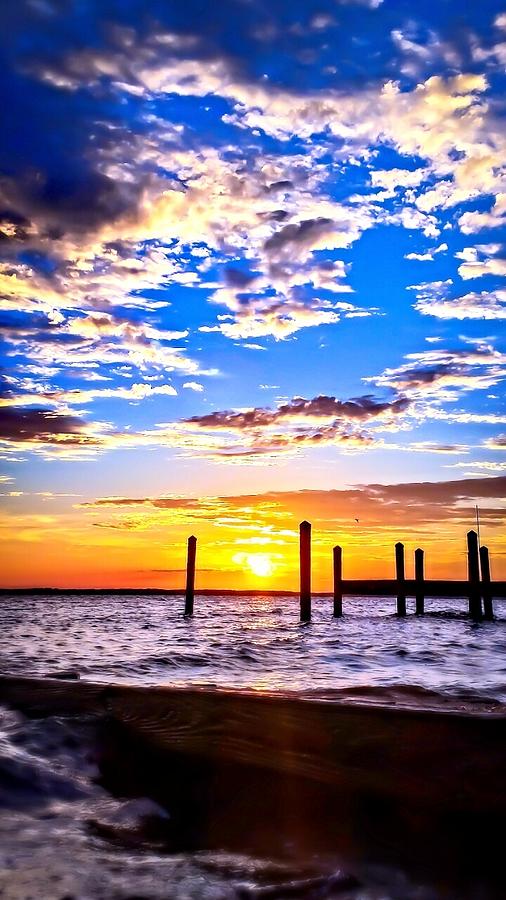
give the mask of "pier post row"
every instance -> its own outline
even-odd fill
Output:
[[[406,595],[405,576],[404,553],[404,545],[399,541],[395,546],[396,577],[397,585],[397,615],[403,617],[406,615]]]
[[[480,571],[479,562],[478,539],[477,533],[473,530],[467,532],[468,575],[469,587],[469,614],[472,619],[476,620],[480,620],[482,615],[480,584]]]
[[[484,612],[484,618],[489,621],[492,621],[494,617],[490,570],[489,551],[485,545],[479,548],[483,602]]]
[[[333,549],[333,617],[341,617],[343,613],[342,602],[342,548],[336,545]]]
[[[187,558],[186,579],[185,602],[184,616],[189,616],[193,615],[195,576],[196,550],[197,538],[194,536],[189,536],[187,544]]]
[[[415,565],[415,610],[417,615],[424,615],[424,610],[425,591],[424,584],[424,553],[423,549],[417,548],[414,553]]]
[[[307,520],[300,523],[299,531],[300,533],[300,622],[307,622],[311,620],[311,525]]]

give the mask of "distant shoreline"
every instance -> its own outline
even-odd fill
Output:
[[[184,588],[166,589],[153,587],[141,588],[128,587],[116,588],[66,588],[33,586],[29,587],[0,588],[0,598],[11,595],[21,596],[34,595],[87,595],[92,596],[115,595],[137,595],[146,596],[161,595],[170,597],[184,596]],[[343,580],[343,593],[349,595],[396,596],[398,583],[393,579],[368,579],[366,580]],[[454,597],[467,597],[469,589],[468,581],[432,580],[425,580],[425,596]],[[231,589],[204,589],[195,591],[198,596],[247,596],[298,597],[300,592],[291,590]],[[506,581],[497,581],[492,583],[492,593],[494,597],[506,597]],[[414,596],[415,581],[408,578],[405,582],[405,589],[408,596]],[[313,597],[332,597],[332,591],[313,591]]]

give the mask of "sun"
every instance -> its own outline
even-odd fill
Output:
[[[246,558],[246,562],[253,574],[258,577],[269,577],[273,572],[273,565],[270,558],[267,554],[257,553],[255,554],[248,554]]]

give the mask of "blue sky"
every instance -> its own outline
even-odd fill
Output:
[[[51,494],[58,516],[67,516],[78,498],[207,496],[347,487],[356,484],[496,479],[496,508],[502,508],[506,467],[506,345],[505,4],[371,0],[173,2],[18,0],[1,9],[2,87],[0,329],[2,340],[1,448],[4,497],[11,527],[23,527]]]

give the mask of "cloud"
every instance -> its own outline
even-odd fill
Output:
[[[309,399],[298,397],[273,409],[261,407],[237,411],[219,411],[192,417],[183,421],[181,427],[206,434],[219,435],[211,454],[217,458],[243,458],[296,453],[305,448],[332,445],[348,450],[371,447],[380,444],[372,435],[361,428],[364,423],[379,423],[387,427],[408,408],[409,401],[403,398],[396,398],[390,401],[383,401],[368,395],[343,401],[331,396],[322,396]]]
[[[448,246],[446,243],[442,243],[435,248],[431,248],[424,253],[420,253],[412,252],[405,254],[405,258],[409,260],[426,261],[433,261],[435,256],[448,250]]]
[[[301,300],[295,297],[277,294],[276,296],[261,296],[239,297],[226,302],[229,309],[231,304],[238,305],[232,316],[221,317],[233,321],[221,321],[218,326],[210,328],[202,327],[201,331],[217,330],[227,337],[236,340],[271,336],[278,340],[282,340],[298,332],[303,328],[336,324],[343,318],[353,317],[357,315],[368,317],[375,312],[355,306],[353,304],[340,301],[336,303],[315,298]],[[223,293],[216,292],[214,301],[225,300]]]
[[[444,13],[437,31],[422,22],[402,21],[375,0],[337,4],[323,0],[317,9],[226,0],[215,9],[192,0],[183,5],[135,0],[127,4],[85,4],[81,9],[21,4],[8,13],[5,89],[11,113],[0,158],[0,233],[4,258],[0,271],[0,303],[10,382],[4,403],[67,415],[66,409],[104,400],[138,401],[175,394],[178,376],[187,390],[202,392],[200,378],[217,372],[204,363],[207,346],[223,346],[222,336],[248,349],[275,351],[273,340],[289,339],[310,328],[352,327],[352,320],[378,314],[373,289],[364,302],[362,252],[373,229],[406,228],[414,248],[416,232],[435,239],[445,227],[467,234],[503,223],[506,208],[503,163],[506,151],[495,77],[468,52],[473,37],[451,40]],[[429,408],[469,389],[497,383],[505,363],[442,355],[438,359],[415,356],[381,374],[375,382],[393,393],[391,399],[298,398],[275,409],[217,412],[228,431],[192,418],[133,430],[76,419],[97,450],[155,445],[209,456],[273,456],[315,446],[379,447],[374,430],[410,427]],[[499,289],[464,294],[447,280],[416,286],[416,311],[443,319],[503,319],[506,295]],[[504,275],[504,262],[485,244],[461,251],[459,274],[462,279]],[[441,242],[431,250],[407,253],[409,260],[432,260],[449,247]],[[64,442],[50,437],[23,441],[43,453]],[[251,413],[257,425],[238,425]],[[37,141],[28,130],[37,121]]]
[[[55,432],[48,430],[19,436],[5,435],[4,446],[14,449],[24,446],[51,458],[55,453],[71,460],[73,450],[89,455],[113,450],[149,447],[166,447],[185,455],[189,454],[216,461],[243,462],[274,459],[318,447],[332,446],[346,452],[360,449],[407,450],[426,453],[460,453],[468,451],[467,445],[453,442],[419,440],[410,443],[386,441],[379,436],[382,432],[398,432],[415,427],[426,419],[443,419],[448,422],[503,422],[501,417],[442,411],[441,406],[470,391],[488,389],[506,378],[506,357],[485,341],[459,350],[432,349],[408,355],[404,364],[363,380],[391,392],[392,396],[385,400],[368,394],[345,400],[330,395],[320,395],[310,399],[296,397],[273,408],[261,407],[239,410],[219,410],[138,430],[114,428],[106,423],[86,423],[65,413],[66,406],[108,396],[122,396],[131,399],[174,392],[169,385],[142,385],[116,389],[100,388],[52,395],[40,390],[23,395],[7,387],[3,402],[8,411],[17,400],[17,414],[22,403],[54,403],[56,410],[28,410],[25,414],[73,424],[70,433],[79,435],[76,441],[64,441],[57,425]]]
[[[83,448],[93,448],[97,446],[98,440],[94,435],[89,433],[87,424],[77,417],[59,414],[49,409],[20,409],[11,407],[0,410],[0,442],[21,445],[25,443],[37,445],[52,444],[56,446]]]
[[[492,438],[490,438],[485,441],[485,445],[488,449],[497,450],[506,450],[506,434],[500,434]]]
[[[104,497],[92,502],[87,501],[78,504],[79,507],[86,508],[92,507],[141,506],[152,506],[162,509],[195,509],[199,507],[199,501],[195,499],[191,499],[174,497],[147,498]]]
[[[381,375],[364,378],[364,380],[377,386],[393,389],[412,400],[419,398],[436,398],[441,401],[454,400],[458,393],[489,388],[501,382],[506,376],[506,356],[484,342],[472,350],[466,349],[453,350],[433,349],[417,353],[407,354],[407,362],[395,368],[387,368]]]
[[[496,320],[506,318],[506,290],[497,290],[494,291],[471,292],[461,296],[451,298],[443,296],[420,296],[414,305],[415,309],[423,315],[429,315],[442,319],[457,319]]]
[[[39,313],[19,323],[5,321],[2,330],[4,341],[13,346],[17,354],[23,354],[41,366],[56,362],[60,366],[78,367],[92,358],[99,365],[127,363],[142,371],[152,370],[179,371],[187,374],[215,374],[216,370],[202,370],[198,364],[186,355],[186,348],[173,346],[173,342],[184,338],[189,332],[161,330],[147,323],[135,321],[103,311],[97,312],[91,311],[84,314],[60,315],[53,319],[46,314],[42,319]]]
[[[499,472],[506,471],[506,462],[486,461],[474,461],[461,462],[453,464],[448,468],[458,468],[483,470],[484,474],[491,472]]]
[[[506,192],[499,192],[496,196],[489,212],[466,212],[461,215],[458,221],[459,227],[464,234],[472,234],[484,229],[492,229],[498,227],[503,227],[506,223]]]
[[[467,247],[456,254],[456,258],[464,260],[458,268],[458,274],[464,280],[474,279],[488,275],[501,276],[506,276],[506,258],[498,258],[497,255],[502,249],[502,244],[487,244],[474,247]]]
[[[387,170],[372,170],[370,174],[371,183],[375,187],[385,188],[392,197],[396,190],[416,187],[426,180],[430,173],[428,169],[424,167],[420,167],[413,170],[406,169],[394,168]]]
[[[506,489],[506,476],[489,476],[437,482],[412,482],[396,484],[367,484],[339,490],[274,491],[251,495],[246,494],[208,498],[101,498],[86,505],[90,508],[123,508],[145,506],[148,517],[152,508],[177,515],[179,521],[203,520],[244,533],[251,530],[274,541],[281,536],[296,538],[296,525],[307,517],[320,532],[346,530],[349,542],[353,543],[361,537],[368,540],[382,530],[399,533],[398,529],[438,525],[438,534],[446,523],[453,521],[464,526],[473,515],[475,502],[480,502],[482,523],[490,524],[504,522],[505,512],[496,502],[502,503]],[[359,529],[354,523],[359,518]]]
[[[338,418],[363,421],[387,414],[396,414],[405,410],[407,404],[406,400],[382,401],[368,395],[341,402],[337,397],[322,395],[309,400],[297,397],[288,403],[282,404],[275,410],[260,408],[237,412],[226,411],[191,417],[187,422],[204,428],[235,429],[248,429],[273,425],[281,420],[293,422],[303,422],[309,419],[315,422],[332,421]]]
[[[122,399],[137,402],[159,395],[170,396],[177,396],[177,392],[172,385],[155,385],[139,383],[135,383],[127,387],[102,388],[90,389],[79,389],[47,391],[40,390],[36,393],[17,393],[13,391],[7,392],[0,396],[0,407],[15,406],[32,406],[36,404],[49,404],[62,407],[86,404],[96,400],[113,399]]]
[[[414,171],[397,168],[370,172],[373,186],[414,192],[427,178],[441,179],[431,190],[445,190],[445,203],[496,186],[497,161],[505,147],[496,129],[487,127],[486,78],[478,74],[434,75],[406,90],[394,81],[340,80],[339,90],[326,81],[317,89],[299,76],[293,83],[278,83],[253,71],[258,42],[284,31],[288,54],[297,54],[304,28],[289,9],[267,13],[262,7],[226,2],[210,30],[207,11],[192,18],[188,9],[177,14],[150,0],[156,27],[130,10],[89,12],[92,41],[62,42],[60,29],[75,29],[75,21],[64,16],[55,32],[51,51],[39,52],[37,39],[15,71],[16,77],[32,88],[34,104],[44,97],[58,122],[59,145],[69,147],[68,155],[46,153],[41,166],[29,159],[19,161],[18,177],[7,176],[1,184],[7,216],[3,228],[13,256],[3,276],[12,309],[36,304],[47,311],[129,304],[148,311],[154,301],[142,295],[172,283],[206,285],[203,251],[221,255],[225,287],[210,291],[210,301],[224,306],[231,317],[215,326],[232,340],[266,336],[289,337],[303,328],[337,324],[344,317],[363,317],[370,312],[350,305],[331,305],[322,291],[349,291],[337,269],[339,261],[326,259],[336,270],[324,269],[314,254],[350,247],[366,229],[385,221],[435,237],[440,232],[436,218],[426,213],[439,204],[406,195],[403,207],[384,214],[375,195],[358,202],[334,200],[328,186],[328,166],[321,161],[327,151],[335,163],[370,159],[371,148],[384,145],[427,160]],[[153,102],[165,97],[220,98],[225,110],[220,120],[237,128],[227,151],[192,141],[187,125],[177,126],[150,110]],[[304,145],[304,152],[243,153],[241,131],[256,139],[258,130],[285,143],[297,138]],[[53,265],[42,272],[15,259],[16,247],[50,255]],[[32,15],[29,23],[45,47],[43,20]],[[368,29],[366,14],[349,19],[354,30]],[[404,33],[396,32],[397,39],[415,49],[420,45]],[[314,134],[325,134],[321,151],[310,142]],[[229,40],[229,22],[233,20],[241,39]],[[331,23],[334,3],[318,15]],[[72,159],[80,160],[76,172],[68,171]],[[376,11],[378,2],[362,4]],[[12,29],[22,27],[15,16]],[[455,158],[455,147],[466,150]],[[145,355],[132,358],[146,364]]]
[[[332,220],[320,217],[286,225],[267,239],[264,246],[267,253],[279,257],[286,254],[290,259],[294,254],[301,255],[305,259],[309,251],[327,246],[327,239],[336,231]]]

